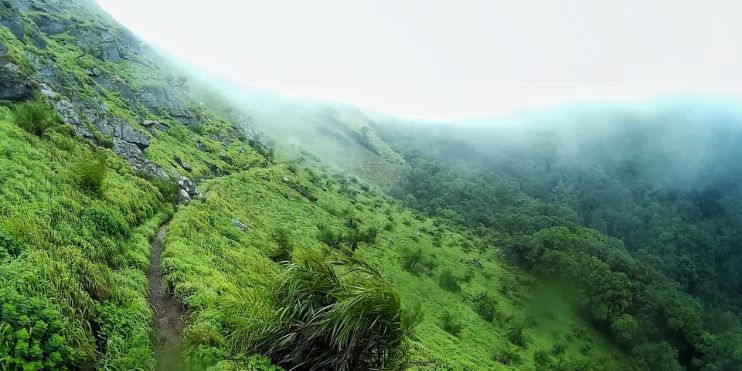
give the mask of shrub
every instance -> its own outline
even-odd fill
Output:
[[[497,303],[495,299],[491,296],[485,293],[481,293],[474,299],[474,308],[477,313],[486,321],[491,322],[496,319],[500,317],[501,315],[497,309]]]
[[[527,343],[525,335],[523,333],[523,325],[515,325],[509,329],[506,335],[507,339],[513,344],[523,348],[527,348]]]
[[[402,326],[406,331],[410,331],[422,322],[425,313],[422,307],[421,303],[417,302],[411,309],[407,310],[407,309],[403,310],[402,315]]]
[[[327,369],[344,370],[367,369],[402,369],[406,360],[405,332],[401,322],[401,309],[398,295],[376,270],[361,261],[340,256],[331,261],[315,254],[300,263],[291,263],[275,282],[267,285],[265,295],[258,298],[236,298],[243,303],[232,308],[253,308],[268,299],[275,302],[261,310],[264,316],[250,316],[240,311],[229,315],[234,318],[252,318],[239,324],[228,338],[233,347],[244,354],[260,353],[270,357],[273,362],[291,369]]]
[[[285,228],[278,228],[273,234],[273,238],[277,245],[277,246],[268,256],[275,262],[281,262],[285,261],[290,262],[292,258],[293,245],[291,235],[289,230]]]
[[[114,216],[111,212],[101,207],[94,206],[86,209],[83,213],[83,219],[91,225],[98,232],[104,235],[115,237],[128,238],[130,235],[130,230],[122,218]]]
[[[457,337],[461,334],[462,326],[455,318],[451,313],[447,312],[441,318],[441,328],[445,331]]]
[[[79,177],[79,183],[81,188],[92,193],[99,194],[102,189],[103,183],[107,175],[108,169],[108,165],[106,156],[104,152],[99,152],[96,157],[96,160],[91,162],[80,163],[77,167],[76,171]]]
[[[17,240],[9,234],[3,229],[0,229],[0,263],[4,257],[16,257],[20,254],[21,250],[21,245]]]
[[[402,253],[402,268],[415,275],[426,274],[430,274],[435,265],[432,259],[429,258],[423,254],[422,249],[405,249]]]
[[[180,188],[178,184],[174,179],[170,178],[163,178],[151,176],[148,179],[150,183],[156,187],[165,201],[169,203],[176,204],[178,200],[179,196]]]
[[[339,248],[342,243],[343,243],[343,239],[341,234],[336,232],[329,227],[323,224],[318,226],[319,233],[318,231],[318,237],[317,237],[319,241],[324,243],[330,247]]]
[[[459,280],[453,273],[450,269],[446,269],[440,274],[438,283],[440,287],[444,289],[455,293],[460,291],[461,288],[458,282]]]
[[[59,120],[58,116],[53,112],[45,101],[38,97],[36,100],[24,103],[17,107],[14,118],[17,125],[26,131],[37,136],[41,136],[47,130],[56,124]]]
[[[504,365],[517,365],[522,363],[522,357],[518,351],[517,347],[510,346],[506,346],[505,348],[497,350],[493,355],[493,359],[498,362]]]
[[[90,358],[91,354],[86,354],[75,342],[80,334],[76,325],[65,319],[55,307],[47,299],[40,297],[30,297],[17,293],[13,288],[0,288],[0,363],[3,369],[81,369]]]

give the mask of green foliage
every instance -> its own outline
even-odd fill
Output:
[[[425,314],[424,310],[421,303],[417,302],[411,309],[403,309],[402,316],[402,325],[403,329],[409,333],[423,321]]]
[[[440,324],[441,328],[450,334],[456,336],[456,337],[460,336],[463,326],[458,321],[452,313],[447,312],[440,318]]]
[[[15,123],[26,131],[37,136],[42,136],[47,130],[55,125],[60,121],[57,115],[42,98],[38,98],[32,101],[21,104],[16,108],[15,115]]]
[[[524,329],[522,325],[518,324],[511,327],[507,332],[506,337],[510,343],[511,343],[522,348],[527,348],[527,342],[525,334],[523,332]]]
[[[149,176],[147,176],[148,181],[157,188],[160,193],[165,201],[172,204],[177,204],[179,196],[180,188],[176,180],[171,178],[164,178]]]
[[[430,275],[435,266],[434,261],[428,257],[423,253],[421,248],[416,249],[406,249],[402,251],[402,267],[407,271],[413,274],[418,275],[424,274],[425,275]]]
[[[100,194],[102,191],[104,182],[108,173],[108,162],[105,152],[98,152],[94,161],[90,162],[82,162],[77,165],[75,171],[79,177],[79,183],[81,188],[93,194]]]
[[[267,296],[275,299],[274,315],[264,319],[248,322],[246,326],[237,328],[228,338],[236,349],[249,353],[255,352],[267,355],[279,364],[293,367],[324,368],[343,370],[381,368],[400,368],[405,362],[404,332],[401,321],[401,310],[398,296],[374,269],[359,261],[345,259],[327,260],[318,256],[309,256],[302,262],[290,264],[273,286],[268,288]]]
[[[491,322],[501,317],[501,315],[497,308],[497,303],[496,299],[492,296],[485,293],[479,293],[474,299],[474,303],[473,303],[475,311],[486,321]]]
[[[48,301],[40,297],[29,297],[19,294],[11,288],[3,287],[0,292],[0,364],[10,369],[61,369],[81,367],[89,356],[70,342],[77,336],[75,325],[63,317]]]
[[[459,283],[459,278],[449,269],[444,269],[440,274],[438,279],[438,283],[440,287],[451,292],[457,293],[461,291],[461,287]]]
[[[99,234],[122,238],[129,238],[130,234],[129,228],[121,217],[114,216],[109,210],[98,206],[93,206],[84,210],[82,217],[82,219],[89,223]]]
[[[292,240],[291,233],[288,229],[284,228],[279,228],[274,231],[273,236],[277,246],[268,256],[275,262],[289,262],[292,260],[293,244]]]
[[[322,242],[331,247],[338,248],[343,244],[343,237],[341,233],[337,232],[326,225],[322,224],[317,227],[318,231],[317,239]]]
[[[516,366],[522,363],[523,361],[522,357],[518,351],[517,348],[511,345],[507,345],[502,348],[495,351],[493,355],[493,359],[502,364],[508,366]]]
[[[21,252],[22,248],[21,244],[12,236],[4,230],[5,229],[0,228],[0,263],[5,258],[9,258],[18,256]]]

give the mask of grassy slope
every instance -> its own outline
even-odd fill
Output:
[[[13,340],[18,360],[32,358],[21,355],[17,341],[25,342],[32,353],[36,345],[45,349],[52,349],[68,360],[77,360],[78,364],[94,364],[99,357],[101,366],[117,366],[123,368],[148,368],[152,366],[151,311],[145,299],[146,281],[143,272],[148,263],[149,239],[170,209],[154,186],[132,174],[127,164],[109,153],[111,165],[100,195],[81,190],[75,164],[93,161],[93,151],[89,146],[64,134],[64,130],[48,132],[40,139],[13,125],[10,109],[0,107],[0,231],[10,237],[18,248],[16,252],[0,256],[0,280],[2,289],[3,315],[0,321],[1,344]],[[130,236],[111,236],[100,230],[104,225],[92,221],[85,213],[92,209],[107,212],[131,230]],[[37,305],[53,312],[42,314],[10,299],[16,293],[23,295],[26,305]],[[15,310],[26,316],[28,322],[11,324],[14,319],[6,312]],[[33,334],[33,329],[42,322],[50,326],[45,332]],[[61,336],[61,345],[54,347],[48,346],[54,335]],[[32,335],[24,340],[18,332],[25,328]],[[96,345],[96,336],[104,341],[105,346]],[[10,358],[0,362],[12,365]],[[49,368],[60,364],[48,363]]]
[[[106,75],[124,79],[132,91],[151,84],[168,85],[167,74],[144,54],[118,63],[104,62],[84,53],[67,33],[47,38],[48,50],[40,50],[0,29],[3,44],[38,55],[53,57],[62,74],[70,77],[67,96],[103,101],[113,113],[139,127],[143,119],[159,120],[171,129],[158,133],[145,153],[153,161],[168,170],[198,179],[231,173],[235,174],[207,181],[200,187],[206,196],[177,212],[166,241],[165,264],[168,283],[193,313],[186,334],[189,354],[210,364],[226,359],[235,359],[225,338],[236,321],[230,309],[230,296],[260,289],[258,283],[275,275],[282,267],[266,257],[276,246],[274,235],[279,228],[290,230],[297,260],[303,253],[330,249],[316,239],[320,223],[340,232],[352,212],[365,228],[376,226],[381,231],[374,246],[361,245],[356,254],[376,266],[397,287],[407,308],[421,303],[425,312],[424,321],[416,328],[412,346],[413,364],[426,369],[435,365],[475,369],[498,367],[491,355],[509,348],[522,357],[521,369],[534,369],[533,354],[563,343],[565,350],[560,362],[568,369],[571,360],[583,360],[582,349],[592,344],[588,355],[602,368],[619,368],[624,360],[567,309],[562,308],[534,323],[528,314],[534,305],[527,276],[503,266],[495,256],[479,254],[477,247],[484,245],[468,234],[431,220],[422,220],[376,192],[363,192],[359,184],[340,178],[331,178],[319,169],[314,176],[301,169],[296,175],[283,165],[255,169],[266,160],[245,142],[237,141],[227,145],[212,139],[213,134],[234,136],[229,123],[200,107],[193,108],[205,124],[196,130],[149,111],[144,118],[116,92],[97,85],[84,71],[95,66]],[[0,268],[4,304],[20,305],[17,295],[34,298],[41,308],[51,309],[44,321],[57,323],[41,341],[49,341],[54,334],[64,336],[62,344],[72,346],[61,357],[75,362],[121,369],[152,368],[151,314],[145,300],[146,281],[143,272],[147,264],[148,240],[171,209],[150,183],[134,175],[122,160],[107,150],[112,168],[100,196],[81,191],[73,164],[92,161],[94,148],[60,129],[37,139],[14,126],[9,109],[0,110],[0,192],[0,226],[21,247],[19,256],[2,257]],[[133,231],[129,238],[108,236],[79,215],[94,206],[108,211]],[[419,248],[437,264],[430,275],[412,275],[400,267],[404,251]],[[500,315],[493,325],[482,320],[471,308],[472,295],[485,291],[496,298]],[[462,292],[453,294],[439,287],[436,280],[445,267],[462,279]],[[525,324],[527,349],[517,348],[506,340],[509,327]],[[457,338],[441,329],[441,317],[450,312],[464,328]],[[285,180],[306,185],[320,200],[313,203],[289,187]],[[32,329],[34,322],[11,325],[14,347],[21,328]],[[248,233],[239,232],[231,223],[235,217],[251,227]],[[174,155],[193,166],[192,174],[175,165]],[[106,20],[95,19],[90,21],[108,27]],[[383,164],[372,173],[383,174]],[[21,309],[22,314],[31,314],[32,309]],[[209,150],[197,149],[199,141]],[[96,344],[96,332],[103,341]],[[481,269],[472,263],[481,260]],[[391,220],[391,230],[384,229]]]
[[[94,367],[113,369],[150,369],[154,368],[151,311],[146,301],[147,282],[144,273],[148,265],[149,241],[161,223],[172,214],[173,208],[150,182],[133,173],[128,164],[110,150],[94,146],[75,136],[69,126],[61,126],[37,138],[14,125],[13,110],[17,105],[5,101],[0,109],[0,238],[0,357],[0,366],[37,368]],[[125,81],[132,92],[146,84],[167,84],[165,71],[147,52],[116,63],[106,62],[86,53],[68,33],[45,37],[26,16],[24,23],[26,33],[45,40],[47,47],[39,50],[28,37],[20,40],[0,26],[0,41],[10,52],[11,59],[32,76],[35,72],[30,59],[52,60],[64,87],[54,99],[93,102],[92,106],[106,105],[109,115],[121,117],[140,129],[144,119],[158,120],[170,128],[167,132],[158,132],[145,152],[148,158],[168,171],[196,179],[247,168],[264,160],[246,142],[237,140],[230,124],[201,109],[196,112],[206,123],[196,131],[168,117],[148,112],[142,117],[142,103],[130,104],[118,92],[96,83],[85,70],[94,67],[110,80]],[[81,165],[93,162],[97,152],[105,152],[110,167],[100,194],[85,190],[80,181]],[[82,8],[70,9],[85,29],[97,26],[115,33],[123,32],[106,17]],[[127,232],[123,235],[112,235],[106,225],[90,215],[106,214]],[[176,165],[174,155],[193,166],[192,174]],[[228,134],[235,140],[229,144],[218,142],[211,136]],[[197,149],[196,143],[203,143],[206,150]],[[68,19],[68,13],[52,15]]]
[[[375,191],[364,192],[358,183],[302,170],[289,171],[286,166],[274,166],[239,173],[206,182],[203,186],[205,197],[185,207],[175,215],[166,242],[164,265],[168,284],[193,313],[185,337],[191,361],[203,360],[203,367],[232,357],[228,336],[241,316],[257,315],[246,308],[236,314],[232,309],[238,298],[261,292],[261,283],[276,275],[283,268],[268,257],[277,247],[275,235],[278,228],[290,230],[295,260],[310,252],[326,252],[331,249],[317,239],[319,225],[325,225],[337,231],[343,230],[350,215],[361,222],[360,230],[374,225],[381,231],[373,245],[362,243],[355,254],[379,269],[399,291],[405,306],[411,308],[420,303],[425,313],[412,342],[412,365],[417,368],[494,369],[502,366],[493,359],[493,354],[511,348],[523,358],[518,368],[535,369],[534,354],[541,349],[551,353],[553,345],[562,344],[565,354],[554,358],[554,368],[558,363],[567,368],[589,356],[595,368],[620,370],[625,359],[566,308],[556,308],[552,312],[540,307],[539,298],[529,294],[528,279],[522,273],[506,268],[493,254],[481,254],[477,248],[483,244],[471,236],[431,220],[421,219]],[[403,251],[419,248],[436,262],[432,275],[412,275],[401,267]],[[485,322],[471,307],[472,296],[485,291],[496,299],[500,316],[492,323]],[[441,289],[436,278],[445,267],[451,269],[461,280],[462,292],[454,293]],[[509,344],[506,332],[518,324],[525,324],[526,349]],[[450,312],[463,327],[458,337],[441,329],[441,317]],[[298,182],[308,187],[319,200],[314,203],[289,187],[287,182]],[[250,227],[247,233],[241,232],[231,222],[235,217]],[[481,262],[481,269],[472,265],[475,260]],[[549,300],[549,305],[557,305],[560,301]],[[434,235],[442,236],[435,244]]]

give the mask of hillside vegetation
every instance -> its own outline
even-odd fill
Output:
[[[512,369],[533,370],[735,370],[742,364],[740,321],[740,173],[733,161],[740,154],[738,125],[717,125],[707,139],[712,156],[696,161],[670,146],[652,147],[652,139],[674,131],[664,124],[645,129],[625,125],[634,119],[609,123],[603,135],[568,137],[598,120],[588,116],[583,126],[563,124],[562,131],[532,121],[526,130],[425,126],[374,116],[346,107],[293,101],[216,88],[179,69],[141,43],[89,0],[0,1],[0,370],[106,369],[127,370],[165,369],[152,306],[147,302],[150,243],[158,229],[165,231],[162,263],[163,285],[186,314],[178,351],[184,370],[377,369],[452,370]],[[657,115],[644,120],[658,123],[669,116]]]

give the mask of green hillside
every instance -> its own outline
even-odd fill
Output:
[[[215,87],[159,56],[88,0],[0,0],[0,370],[166,370],[390,369],[443,370],[735,370],[742,362],[739,316],[739,229],[739,189],[734,166],[726,165],[708,192],[675,194],[650,181],[680,172],[681,164],[662,162],[624,172],[626,163],[603,152],[589,161],[553,163],[553,148],[581,148],[573,156],[582,158],[606,143],[531,142],[520,132],[471,131],[399,121],[332,104],[294,101]],[[671,157],[674,152],[650,152],[628,139],[614,150],[638,154],[630,160],[640,164]],[[728,151],[703,163],[728,163],[738,152]],[[716,260],[705,261],[702,247],[714,245]],[[150,251],[164,241],[161,261]],[[510,137],[512,147],[489,139]],[[160,265],[162,284],[151,274]],[[625,133],[603,137],[607,143]]]

